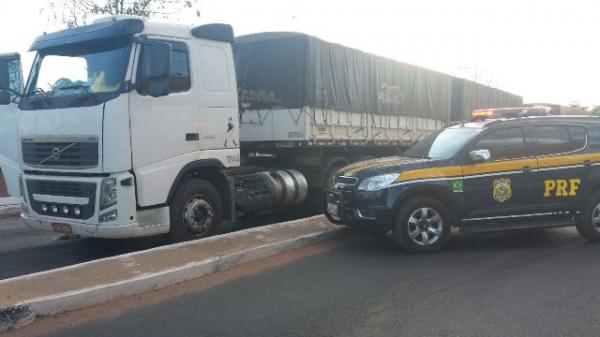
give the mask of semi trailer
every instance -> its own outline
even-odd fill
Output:
[[[324,205],[323,191],[340,167],[359,160],[396,155],[419,139],[451,122],[454,109],[472,104],[458,103],[457,79],[441,73],[387,59],[297,33],[261,33],[235,38],[231,25],[209,24],[194,27],[151,22],[135,16],[110,16],[84,26],[39,36],[30,47],[36,54],[26,85],[15,82],[18,54],[0,58],[0,115],[19,105],[13,124],[16,131],[4,144],[14,150],[7,162],[18,167],[6,180],[15,182],[23,201],[22,219],[33,228],[91,237],[124,238],[166,234],[179,241],[211,235],[225,222],[232,222],[261,213],[300,207],[321,210]],[[477,108],[489,107],[490,102],[479,102]],[[508,95],[512,101],[521,99],[516,95]]]

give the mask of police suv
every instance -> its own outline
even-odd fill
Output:
[[[355,163],[338,171],[327,194],[327,215],[330,220],[353,228],[370,230],[385,233],[391,230],[395,241],[407,251],[415,253],[433,252],[442,249],[448,241],[452,225],[464,231],[488,231],[540,227],[575,226],[582,237],[593,242],[600,242],[600,118],[573,116],[545,116],[488,120],[453,125],[433,134],[416,144],[400,157],[391,157]]]

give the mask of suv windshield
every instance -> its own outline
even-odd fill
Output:
[[[460,149],[481,132],[481,128],[468,128],[462,127],[460,128],[450,128],[435,132],[414,145],[406,151],[405,156],[413,158],[442,159],[455,155]]]
[[[114,94],[118,92],[124,79],[130,54],[130,38],[125,39],[118,39],[110,43],[88,42],[76,45],[71,45],[40,51],[35,59],[27,89],[26,97],[23,104],[25,109],[48,108],[56,108],[95,105],[114,97]]]

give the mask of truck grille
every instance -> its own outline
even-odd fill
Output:
[[[95,209],[96,187],[95,183],[71,182],[48,180],[40,180],[28,179],[26,182],[28,197],[32,208],[37,214],[50,216],[67,218],[88,219],[94,215]],[[37,200],[36,195],[41,196],[87,198],[89,202],[85,205],[72,205],[68,203],[62,203],[44,202]],[[62,213],[54,214],[50,211],[43,212],[43,205],[50,209],[55,205],[61,210],[65,205],[72,210],[76,206],[81,209],[81,214],[77,217],[72,211],[67,215]]]
[[[22,150],[24,163],[31,166],[44,167],[63,167],[70,168],[93,167],[98,166],[99,156],[99,149],[97,137],[67,137],[62,139],[42,140],[27,138],[22,138]]]
[[[81,197],[83,196],[87,197],[86,192],[82,189],[86,186],[80,183],[70,182],[48,181],[44,181],[40,180],[38,181],[31,181],[31,183],[38,194],[57,196]]]
[[[356,177],[340,176],[336,176],[335,178],[335,182],[338,183],[340,183],[346,186],[352,186],[356,184],[357,180],[357,178]]]

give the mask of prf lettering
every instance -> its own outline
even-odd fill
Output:
[[[549,197],[553,196],[560,197],[571,197],[576,196],[581,180],[578,178],[573,178],[569,179],[555,179],[545,180],[545,188],[544,197]]]

